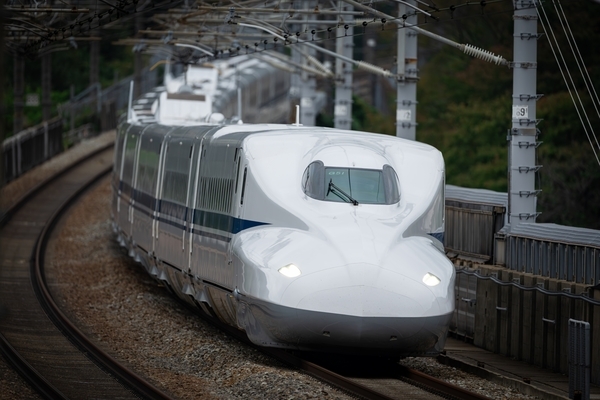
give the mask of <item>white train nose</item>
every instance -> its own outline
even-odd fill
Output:
[[[251,341],[257,344],[275,347],[318,350],[330,352],[400,355],[433,355],[439,353],[443,348],[451,314],[423,317],[406,317],[358,316],[343,314],[336,312],[316,311],[283,306],[255,300],[252,305],[241,303],[237,313],[238,323],[246,332]],[[351,291],[342,290],[339,294],[342,301],[347,300],[346,294]],[[368,295],[373,292],[367,290],[362,293]],[[308,298],[320,300],[318,296]]]
[[[412,298],[399,293],[362,285],[360,286],[353,286],[341,287],[313,292],[308,294],[297,303],[296,307],[303,310],[322,311],[345,315],[365,317],[383,317],[402,316],[407,317],[424,315],[424,301],[419,302]],[[435,301],[431,293],[423,292],[420,297],[426,296],[431,301]]]
[[[361,317],[397,317],[406,318],[441,315],[451,311],[446,307],[447,299],[438,296],[425,284],[403,274],[373,265],[367,264],[351,264],[317,272],[296,278],[288,287],[282,295],[281,304],[303,310],[322,312]]]

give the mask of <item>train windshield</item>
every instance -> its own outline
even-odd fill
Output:
[[[391,166],[385,165],[381,170],[326,166],[320,161],[315,161],[308,166],[302,178],[302,184],[304,193],[313,198],[319,200],[337,202],[376,204],[396,204],[400,199],[396,173]]]

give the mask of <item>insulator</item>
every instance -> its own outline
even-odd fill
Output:
[[[500,64],[504,66],[507,62],[503,57],[495,55],[492,52],[478,48],[469,44],[465,44],[463,50],[465,54],[478,58],[488,62],[492,62],[498,65]]]
[[[322,72],[327,75],[331,75],[332,74],[330,70],[328,69],[320,62],[315,58],[312,56],[308,55],[307,58],[310,63],[314,65],[316,69],[321,71]]]
[[[369,63],[362,61],[358,61],[357,67],[385,77],[390,77],[394,75],[389,71]]]

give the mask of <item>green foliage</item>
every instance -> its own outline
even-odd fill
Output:
[[[353,96],[351,129],[356,130],[386,134],[391,135],[395,135],[395,129],[394,120],[387,116],[381,113],[363,99],[355,96]],[[326,127],[334,127],[334,117],[328,113],[320,112],[316,118],[316,125]]]
[[[417,139],[432,144],[442,151],[446,161],[447,183],[462,186],[507,191],[507,134],[511,126],[512,84],[512,70],[468,57],[448,46],[441,47],[430,40],[419,40],[420,51],[428,56],[426,64],[422,66],[418,88],[418,121]],[[543,165],[537,177],[537,187],[543,189],[538,201],[538,211],[543,212],[537,221],[600,229],[600,167],[590,144],[594,143],[597,154],[600,149],[591,136],[586,135],[548,43],[546,36],[539,41],[537,77],[538,93],[545,94],[537,103],[537,118],[543,120],[538,126],[543,143],[538,149],[538,164]],[[486,10],[493,18],[470,18],[467,23],[438,27],[446,37],[460,38],[462,42],[469,42],[512,60],[512,12],[503,12],[501,3],[494,8],[486,5]],[[600,53],[593,50],[600,36],[596,17],[600,11],[600,5],[589,2],[562,2],[589,73],[596,84],[600,78]],[[570,68],[593,127],[600,126],[599,120],[592,106],[577,68]],[[569,47],[561,36],[560,25],[550,4],[545,2],[546,11],[551,17],[563,51],[568,57]],[[445,2],[440,1],[439,7],[443,7]]]
[[[544,119],[543,128],[540,139],[544,142],[538,151],[539,164],[543,165],[540,175],[540,185],[542,192],[537,206],[542,213],[538,221],[543,222],[555,222],[568,225],[600,229],[600,167],[598,160],[600,156],[598,144],[590,131],[586,134],[576,113],[570,95],[564,91],[542,98],[538,104],[538,116]],[[600,127],[597,115],[591,115],[591,127]],[[589,115],[592,106],[586,104]],[[594,155],[593,147],[596,151]]]
[[[394,121],[378,112],[377,110],[362,99],[355,96],[353,96],[352,115],[352,120],[351,129],[386,134],[391,135],[395,135],[395,128]]]
[[[446,163],[446,181],[454,185],[508,192],[508,147],[507,136],[511,127],[511,112],[513,88],[513,70],[469,57],[452,47],[444,45],[424,36],[419,36],[419,58],[420,78],[417,89],[417,140],[431,144],[443,152]],[[589,126],[598,127],[600,122],[574,60],[567,58],[570,72],[579,91],[572,94],[576,101],[581,98],[588,117],[579,116],[545,35],[538,42],[537,92],[545,95],[537,102],[539,140],[543,142],[537,151],[537,164],[543,166],[537,176],[536,188],[543,189],[538,199],[539,221],[596,229],[600,229],[600,147],[590,129],[584,129],[581,120],[590,119]],[[461,43],[468,43],[501,55],[510,61],[513,57],[513,26],[511,1],[482,6],[479,16],[473,9],[479,6],[456,9],[452,20],[444,13],[436,14],[443,21],[422,23],[421,27]],[[600,53],[596,50],[600,32],[597,16],[600,11],[600,4],[589,1],[561,2],[569,24],[595,88],[600,78],[600,68],[590,68],[600,64]],[[352,128],[394,134],[393,116],[385,117],[359,99],[354,99]],[[377,60],[387,62],[390,52],[395,52],[395,30],[387,26],[377,35],[378,47]],[[543,3],[564,56],[570,56],[570,49],[552,3]],[[440,0],[435,3],[441,9],[453,3],[449,0]],[[392,105],[396,93],[389,92]]]
[[[431,144],[441,150],[445,157],[447,176],[447,183],[466,187],[485,188],[500,191],[506,191],[507,185],[507,171],[506,162],[507,158],[506,129],[503,116],[510,115],[510,106],[501,100],[496,100],[489,103],[457,104],[450,105],[437,119],[434,127],[431,121],[421,132],[418,140]]]
[[[88,87],[90,83],[89,71],[90,67],[90,42],[78,42],[78,48],[52,53],[51,57],[52,69],[51,87],[52,115],[57,115],[57,105],[67,101],[70,97],[70,87],[74,86],[76,95]],[[100,47],[100,82],[103,88],[113,84],[115,78],[121,79],[133,73],[133,54],[129,46],[116,46],[111,43],[120,37],[128,37],[131,33],[131,25],[126,24],[123,29],[115,33],[111,32],[103,32]],[[2,122],[6,137],[11,136],[13,132],[14,100],[13,91],[14,61],[12,56],[3,58],[6,77],[5,82],[4,100],[6,116]],[[41,102],[41,59],[26,59],[24,76],[25,86],[25,94],[38,93]],[[24,128],[39,124],[42,120],[42,108],[38,107],[24,107]],[[89,116],[84,116],[83,120],[89,120]]]

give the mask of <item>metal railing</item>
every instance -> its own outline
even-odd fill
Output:
[[[3,141],[2,146],[4,165],[4,181],[8,182],[16,178],[27,171],[57,154],[63,151],[63,143],[62,139],[63,127],[63,123],[61,117],[57,117],[53,119],[22,131],[15,135]]]
[[[126,109],[128,101],[129,85],[134,76],[130,76],[103,90],[99,84],[92,85],[67,102],[57,106],[59,116],[35,126],[24,130],[8,138],[2,142],[2,147],[4,167],[4,182],[9,182],[36,166],[62,152],[66,143],[71,145],[101,132],[113,129],[117,126],[118,114]],[[150,91],[156,84],[157,75],[155,71],[145,69],[142,75],[142,92]],[[86,112],[100,124],[100,126],[89,121],[75,128],[75,118]],[[65,121],[69,121],[69,129],[65,130]]]

